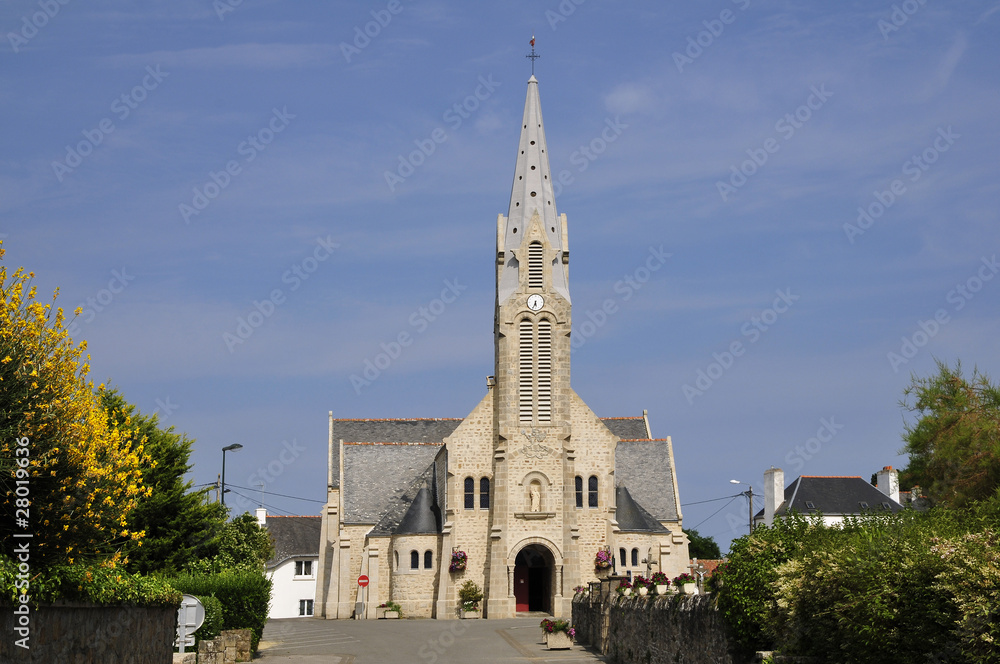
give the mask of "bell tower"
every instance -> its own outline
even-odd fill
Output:
[[[568,520],[577,518],[569,506],[572,499],[572,468],[570,362],[571,301],[568,285],[568,241],[566,216],[557,214],[536,77],[529,78],[508,213],[497,218],[495,337],[494,440],[493,478],[495,487],[491,521],[487,611],[489,617],[510,617],[517,610],[526,610],[515,591],[524,578],[515,578],[515,564],[522,549],[547,565],[547,572],[533,572],[536,584],[546,585],[545,598],[549,610],[563,600],[561,585]]]

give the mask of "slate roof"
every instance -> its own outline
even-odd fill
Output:
[[[271,536],[275,549],[275,554],[267,563],[267,568],[272,568],[293,557],[319,556],[320,545],[321,516],[275,516],[267,515],[265,523],[265,528]]]
[[[347,443],[442,443],[445,437],[450,436],[463,420],[459,418],[413,418],[409,419],[333,419],[333,435],[334,447],[331,460],[331,475],[334,487],[339,486],[339,442],[342,438]]]
[[[412,534],[440,534],[443,522],[440,509],[436,500],[435,484],[436,480],[435,466],[438,462],[444,464],[445,450],[441,449],[435,461],[409,485],[406,490],[393,497],[375,527],[370,531],[370,535]]]
[[[620,487],[627,487],[632,498],[659,521],[676,521],[678,517],[678,508],[673,484],[668,443],[666,439],[623,440],[617,444],[615,456],[615,468],[616,484]]]
[[[649,439],[651,434],[647,431],[645,417],[640,416],[638,417],[626,417],[600,418],[603,423],[610,429],[612,433],[621,439]]]
[[[904,509],[901,505],[884,494],[868,481],[859,476],[800,476],[784,489],[784,500],[778,507],[775,514],[780,516],[792,511],[807,514],[819,512],[826,516],[857,515],[867,511],[896,513]],[[757,512],[756,518],[763,518],[764,510]],[[889,504],[888,510],[882,504]],[[861,503],[866,503],[868,507],[864,507]]]
[[[378,524],[392,507],[397,510],[404,504],[397,517],[401,520],[409,504],[416,494],[413,484],[430,469],[442,445],[422,443],[393,443],[389,444],[367,443],[344,444],[344,522],[354,524]]]
[[[671,532],[648,512],[635,502],[627,488],[619,485],[616,489],[616,520],[621,531],[628,532],[656,532],[661,533]]]

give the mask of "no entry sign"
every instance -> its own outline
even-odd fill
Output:
[[[369,584],[369,577],[366,575],[361,575],[358,579],[358,585],[361,587],[367,587]]]

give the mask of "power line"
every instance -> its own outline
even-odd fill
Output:
[[[741,493],[731,496],[727,496],[719,498],[689,503],[684,503],[680,506],[685,507],[724,500],[728,498],[734,498],[744,494],[745,493]]]
[[[326,501],[294,496],[272,492],[264,491],[257,488],[244,487],[237,485],[227,483],[227,487],[235,487],[249,491],[253,491],[270,495],[299,500],[324,504]]]
[[[728,506],[734,500],[743,494],[738,494],[732,497],[728,502],[711,515],[705,519],[693,528],[690,530],[696,530],[703,524],[707,521],[712,518]]]

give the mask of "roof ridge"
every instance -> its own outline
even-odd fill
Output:
[[[416,445],[439,446],[444,446],[443,440],[442,442],[380,442],[348,441],[344,440],[344,446],[351,445]]]
[[[321,515],[276,515],[268,514],[267,519],[276,518],[321,518]]]
[[[412,418],[334,418],[333,421],[338,422],[392,422],[415,421],[446,421],[463,420],[466,418],[437,418],[416,417]]]
[[[831,476],[804,475],[803,475],[801,475],[800,478],[812,478],[835,479],[853,479],[855,478],[860,479],[864,478],[861,476],[841,476],[837,475]]]
[[[621,442],[665,442],[669,440],[668,438],[645,438],[627,439],[623,438],[618,440]]]
[[[641,416],[623,416],[619,417],[599,417],[599,419],[604,420],[623,420],[627,419],[634,420],[641,420],[644,418]]]

